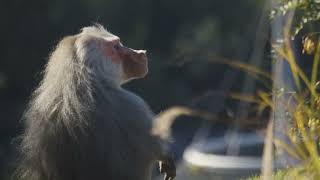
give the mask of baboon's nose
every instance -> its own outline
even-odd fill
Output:
[[[146,50],[137,50],[133,49],[123,46],[122,47],[121,46],[122,50],[122,52],[121,50],[122,57],[127,58],[125,59],[129,58],[135,61],[135,62],[146,61],[147,59]]]

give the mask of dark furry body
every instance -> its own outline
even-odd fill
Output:
[[[19,179],[28,180],[89,180],[93,179],[120,180],[145,180],[150,179],[150,170],[153,163],[160,158],[163,150],[160,138],[151,135],[153,113],[141,98],[119,87],[113,85],[108,78],[102,78],[86,69],[82,68],[76,56],[74,45],[76,37],[72,36],[64,39],[53,53],[47,66],[44,79],[33,95],[30,106],[25,115],[26,130],[22,138],[20,165],[16,174]],[[65,54],[62,58],[60,54]]]
[[[85,124],[74,124],[71,129],[58,122],[57,115],[53,115],[51,119],[43,120],[38,125],[36,137],[30,137],[30,139],[25,139],[25,145],[37,145],[40,152],[27,152],[28,159],[25,159],[25,179],[42,180],[84,180],[95,179],[140,180],[147,179],[150,175],[151,166],[157,159],[158,152],[161,148],[157,141],[149,134],[151,127],[152,114],[143,101],[138,97],[124,90],[120,89],[106,88],[109,93],[102,96],[95,97],[95,109],[86,115],[88,119]],[[126,109],[126,112],[119,111],[119,109]],[[141,120],[146,121],[143,123],[136,123]],[[118,101],[111,101],[116,98]],[[33,147],[32,149],[38,149]]]

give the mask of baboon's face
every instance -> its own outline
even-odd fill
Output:
[[[111,73],[115,77],[113,78],[120,79],[121,83],[126,82],[132,79],[141,78],[147,74],[148,70],[148,62],[145,50],[135,50],[127,47],[122,44],[119,37],[107,31],[101,26],[85,27],[78,37],[79,42],[77,46],[80,50],[79,53],[84,52],[80,59],[84,59],[89,64],[96,66],[103,66],[102,68],[106,75]]]
[[[110,34],[110,36],[104,38],[102,49],[104,53],[112,62],[121,64],[123,72],[122,77],[124,81],[127,81],[131,79],[140,78],[144,77],[147,73],[148,72],[148,68],[146,52],[145,50],[136,50],[129,48],[125,46],[121,43],[120,38],[112,34]]]

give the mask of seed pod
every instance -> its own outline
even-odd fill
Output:
[[[303,54],[305,53],[309,55],[311,55],[315,53],[317,46],[317,45],[319,41],[318,34],[314,33],[311,33],[307,35],[303,38],[302,42],[303,44],[303,48],[302,52]]]

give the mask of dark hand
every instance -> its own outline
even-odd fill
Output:
[[[160,172],[161,174],[165,173],[164,180],[173,180],[173,179],[176,175],[176,168],[174,163],[172,159],[170,157],[170,159],[163,161],[159,161],[159,166]]]

